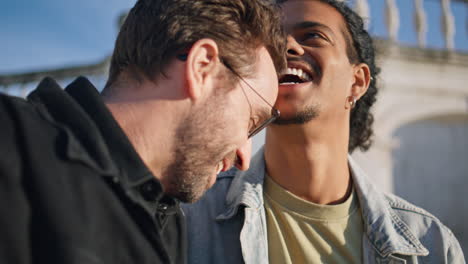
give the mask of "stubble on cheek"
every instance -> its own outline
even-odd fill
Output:
[[[164,175],[169,181],[169,185],[167,189],[168,194],[175,197],[184,202],[191,203],[197,201],[206,191],[211,186],[218,162],[222,160],[223,156],[227,147],[221,136],[226,134],[224,127],[218,120],[221,120],[213,114],[220,112],[213,109],[206,107],[204,111],[200,111],[187,119],[178,129],[176,135],[176,149],[173,163],[164,170]],[[223,103],[219,100],[218,108]]]
[[[305,110],[299,111],[292,116],[288,117],[281,117],[276,120],[275,120],[274,124],[279,125],[285,125],[298,124],[298,125],[307,123],[312,120],[318,117],[319,115],[319,111],[318,106],[309,106],[304,109]]]

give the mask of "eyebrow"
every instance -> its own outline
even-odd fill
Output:
[[[312,21],[304,21],[299,23],[298,23],[294,25],[293,29],[297,30],[299,29],[303,29],[313,27],[321,27],[332,32],[331,28],[330,28],[324,24],[318,22]]]

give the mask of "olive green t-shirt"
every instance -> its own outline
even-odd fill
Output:
[[[302,199],[281,187],[266,175],[264,185],[264,196],[268,237],[269,262],[273,264],[322,263],[361,263],[362,253],[363,222],[357,198],[353,191],[349,198],[344,203],[336,205],[319,205]]]

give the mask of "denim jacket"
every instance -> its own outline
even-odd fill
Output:
[[[244,172],[234,169],[219,175],[215,184],[200,201],[191,205],[182,205],[187,217],[189,243],[188,258],[188,263],[238,263],[257,264],[268,263],[268,249],[265,211],[263,197],[263,183],[265,175],[265,163],[262,149],[254,156],[249,170]],[[364,234],[362,239],[363,263],[465,263],[463,253],[458,242],[450,230],[431,214],[394,195],[381,193],[370,182],[365,174],[349,156],[348,162],[350,166],[354,185],[360,203],[364,225]]]

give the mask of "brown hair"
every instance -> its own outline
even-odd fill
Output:
[[[141,73],[147,78],[153,80],[160,74],[164,74],[163,70],[168,63],[198,40],[205,38],[213,39],[218,45],[221,59],[228,64],[238,73],[242,76],[247,76],[249,68],[255,61],[255,50],[264,45],[269,52],[276,68],[277,72],[283,71],[285,64],[286,38],[281,26],[281,17],[278,5],[269,0],[139,0],[130,11],[122,26],[117,39],[111,61],[109,76],[106,88],[112,85],[123,71],[128,70],[132,73]]]

